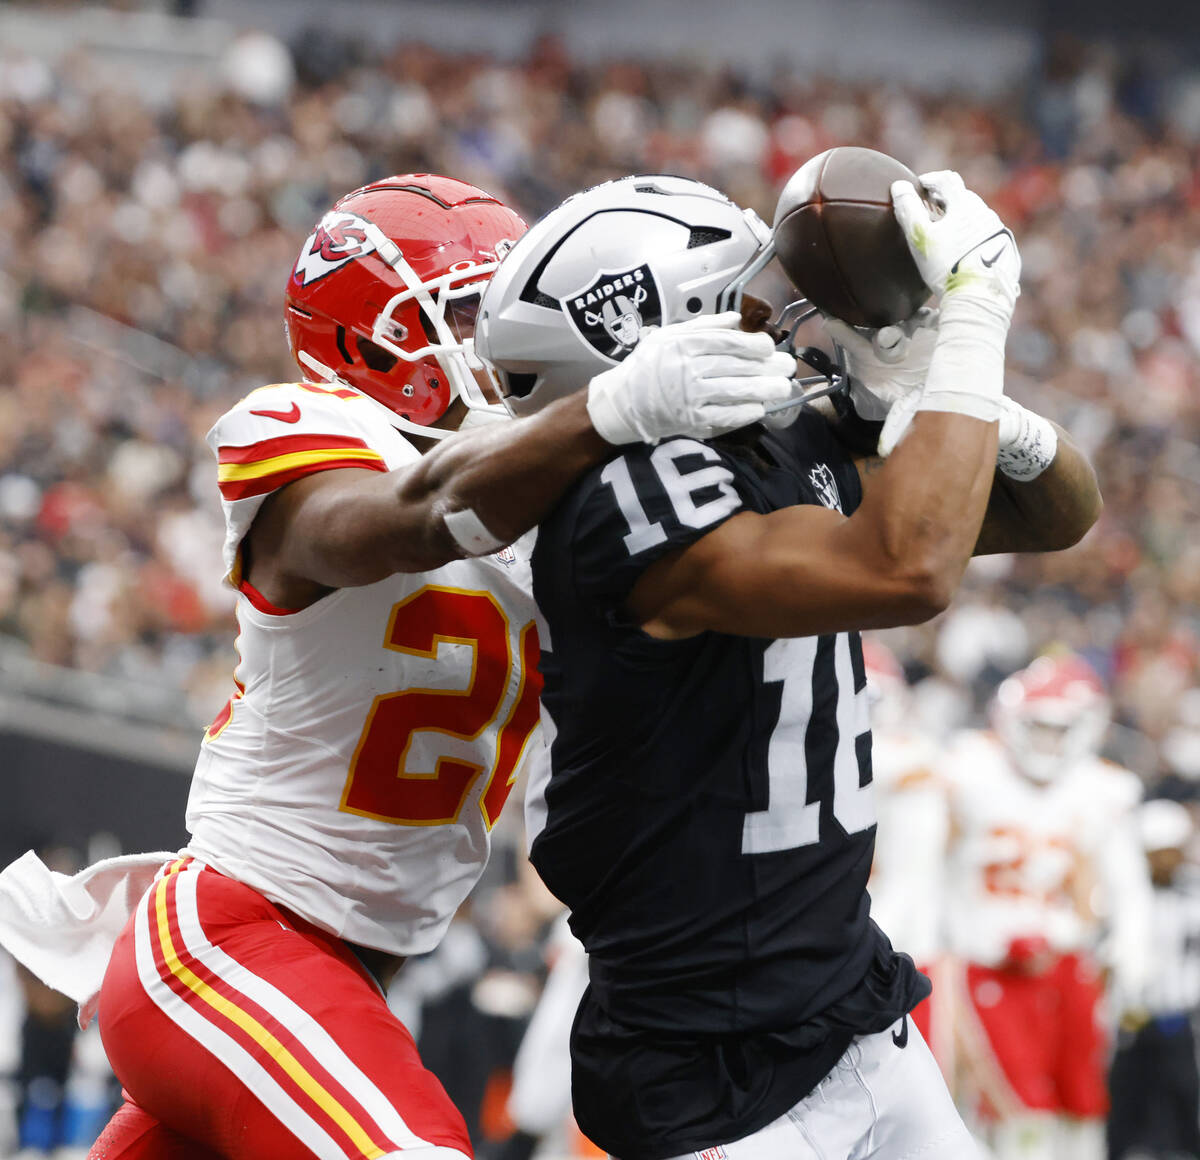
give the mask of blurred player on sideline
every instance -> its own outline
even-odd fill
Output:
[[[871,715],[873,784],[876,788],[879,830],[870,880],[871,915],[893,940],[922,965],[931,962],[939,949],[940,896],[937,889],[941,879],[940,853],[945,843],[945,809],[934,771],[939,753],[938,739],[911,725],[911,699],[904,674],[892,651],[877,641],[866,637],[862,645]]]
[[[996,215],[951,172],[922,178],[946,210],[935,221],[908,182],[893,186],[895,209],[925,282],[942,300],[935,341],[908,346],[915,365],[872,362],[872,337],[847,333],[854,404],[887,399],[881,444],[892,456],[857,464],[830,424],[810,408],[794,408],[775,427],[705,442],[681,438],[619,456],[583,478],[541,524],[533,559],[535,593],[545,625],[543,714],[552,757],[548,776],[530,784],[525,807],[534,867],[571,912],[571,927],[590,955],[590,981],[571,1032],[573,1103],[582,1130],[619,1160],[652,1160],[696,1154],[707,1160],[847,1160],[857,1157],[963,1160],[977,1153],[909,1012],[929,986],[869,919],[866,889],[875,832],[865,682],[857,629],[923,621],[947,604],[973,551],[1065,546],[1089,528],[1100,506],[1092,472],[1068,439],[1038,419],[1045,440],[1021,455],[1021,484],[994,472],[1018,431],[1004,422],[1003,349],[1021,270],[1014,242]],[[516,407],[529,412],[581,386],[613,347],[588,296],[632,289],[644,322],[687,318],[721,295],[710,253],[738,220],[728,200],[698,183],[655,175],[611,183],[571,198],[525,235],[485,290],[476,340]]]
[[[1200,875],[1186,853],[1195,833],[1188,809],[1177,801],[1157,799],[1144,803],[1138,812],[1138,833],[1149,863],[1153,890],[1150,920],[1153,955],[1144,990],[1134,1008],[1123,1013],[1110,1074],[1111,1109],[1107,1127],[1108,1160],[1177,1160],[1200,1157],[1200,1070],[1198,1066],[1195,1020],[1200,1010]]]
[[[523,1038],[513,1064],[513,1082],[506,1109],[515,1129],[498,1154],[499,1160],[528,1160],[542,1144],[567,1135],[565,1155],[577,1141],[570,1134],[574,1124],[571,1114],[569,1035],[574,1015],[588,982],[587,956],[582,946],[570,931],[565,914],[556,922],[546,947],[550,970],[543,990]]]
[[[870,879],[871,917],[933,982],[933,993],[910,1013],[947,1076],[953,1071],[953,1036],[945,1033],[952,1026],[947,1019],[931,1019],[931,1010],[946,1001],[947,988],[939,986],[942,943],[941,929],[947,817],[944,793],[936,774],[941,739],[913,724],[913,699],[901,667],[892,651],[871,636],[863,639],[863,656],[871,710],[872,780],[876,795],[878,828]]]
[[[1108,723],[1108,702],[1097,676],[1081,659],[1042,657],[1000,686],[993,705],[994,732],[969,732],[954,740],[939,767],[949,801],[950,841],[945,868],[945,937],[962,973],[956,988],[960,1072],[968,1085],[959,1099],[978,1104],[998,1160],[1097,1160],[1104,1155],[1107,1043],[1100,1006],[1107,984],[1117,1013],[1140,997],[1151,952],[1149,876],[1134,824],[1142,784],[1136,775],[1096,757]]]
[[[107,1052],[128,1098],[92,1151],[97,1160],[226,1156],[232,1160],[471,1154],[464,1122],[385,1003],[382,990],[403,958],[434,947],[487,860],[491,832],[537,727],[540,680],[526,533],[574,477],[614,453],[613,443],[734,428],[762,416],[764,402],[789,396],[794,361],[726,315],[659,330],[586,390],[533,418],[435,442],[456,429],[506,416],[484,396],[471,340],[479,291],[526,227],[518,216],[484,191],[444,177],[401,174],[341,198],[304,244],[288,283],[286,317],[293,352],[309,380],[260,388],[220,418],[210,432],[226,524],[225,567],[238,593],[239,655],[234,694],[205,735],[186,811],[191,841],[143,894],[109,958],[113,933],[163,856],[99,866],[82,881],[54,878],[27,855],[0,881],[0,938],[48,980],[91,1008],[105,962],[98,1012]]]

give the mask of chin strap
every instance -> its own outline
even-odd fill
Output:
[[[770,426],[778,428],[786,427],[798,417],[801,407],[821,398],[845,393],[849,388],[845,352],[835,340],[833,356],[816,347],[796,348],[795,341],[801,325],[820,313],[805,299],[799,299],[787,304],[776,318],[765,328],[775,342],[777,349],[791,355],[817,372],[813,375],[793,377],[793,385],[801,391],[790,399],[768,405],[764,409],[764,420]],[[747,284],[774,259],[776,251],[773,237],[767,241],[718,296],[718,311],[739,311]]]
[[[457,433],[452,429],[417,424],[380,404],[376,404],[387,412],[388,421],[393,428],[405,434],[409,434],[427,439],[440,440]]]
[[[764,423],[776,429],[787,427],[799,417],[801,408],[825,397],[833,397],[836,406],[839,399],[849,392],[849,380],[845,368],[845,356],[840,346],[834,343],[835,355],[831,356],[819,348],[813,347],[794,348],[794,337],[800,323],[817,312],[813,310],[805,314],[791,327],[777,347],[817,371],[816,375],[793,377],[792,385],[801,389],[801,393],[788,400],[764,407]],[[786,316],[789,307],[785,309],[782,319]]]
[[[466,400],[468,407],[467,414],[457,429],[453,429],[416,424],[340,377],[330,368],[304,351],[297,351],[297,360],[320,381],[355,391],[360,397],[370,403],[387,420],[390,425],[402,433],[435,440],[444,439],[460,430],[509,421],[512,417],[500,405],[473,406]]]
[[[515,418],[506,409],[496,408],[489,405],[487,409],[470,407],[456,430],[461,431],[482,428],[510,422]]]

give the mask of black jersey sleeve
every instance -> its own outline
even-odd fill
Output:
[[[623,603],[642,572],[661,556],[694,542],[747,506],[735,464],[716,448],[695,440],[679,437],[652,447],[634,447],[587,478],[570,537],[576,596],[593,611],[618,619]]]

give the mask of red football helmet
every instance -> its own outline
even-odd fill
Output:
[[[341,381],[374,398],[402,417],[397,426],[437,436],[438,430],[427,430],[459,396],[471,407],[504,413],[502,408],[488,403],[472,372],[482,367],[473,349],[474,320],[480,292],[506,251],[526,231],[524,220],[494,197],[467,183],[430,174],[404,174],[374,182],[343,197],[325,214],[303,246],[288,282],[285,315],[292,354],[304,370],[322,381]]]
[[[1095,671],[1077,656],[1068,655],[1060,657],[1040,656],[1031,665],[1004,681],[996,692],[992,713],[995,730],[1015,763],[1029,777],[1045,783],[1081,759],[1098,752],[1110,720],[1109,700]]]

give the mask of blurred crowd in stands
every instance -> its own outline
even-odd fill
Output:
[[[673,171],[710,181],[770,220],[777,188],[801,161],[835,143],[874,145],[921,171],[953,166],[1012,223],[1024,256],[1023,292],[1009,345],[1011,391],[1067,424],[1095,458],[1108,506],[1101,524],[1078,549],[1055,556],[980,564],[956,609],[931,626],[893,639],[912,677],[929,678],[941,724],[969,713],[996,678],[1053,643],[1081,650],[1111,685],[1117,704],[1119,754],[1147,778],[1200,776],[1200,706],[1197,701],[1200,520],[1200,85],[1106,51],[1065,42],[1051,49],[1034,84],[1008,101],[981,101],[779,73],[763,83],[674,62],[575,61],[549,36],[514,63],[402,43],[385,52],[320,31],[289,47],[262,33],[241,37],[214,74],[184,76],[167,107],[150,107],[83,56],[59,68],[0,49],[0,633],[45,662],[182,690],[189,716],[201,723],[224,702],[232,662],[230,598],[219,586],[219,520],[213,463],[201,439],[211,420],[245,391],[295,375],[281,331],[281,292],[297,247],[325,206],[343,192],[392,171],[450,172],[498,193],[534,219],[571,191],[628,171]]]
[[[1115,701],[1112,753],[1161,790],[1191,800],[1200,785],[1200,84],[1092,46],[1056,45],[1024,92],[991,102],[781,73],[761,82],[680,63],[571,60],[560,42],[546,37],[515,63],[405,43],[383,52],[321,30],[288,47],[262,33],[235,41],[218,73],[183,76],[168,106],[146,104],[83,56],[58,69],[0,48],[0,648],[68,668],[179,691],[186,717],[202,726],[226,700],[234,662],[232,596],[220,586],[220,511],[205,430],[239,396],[264,383],[295,378],[282,330],[282,290],[299,245],[328,203],[351,188],[394,171],[443,171],[495,191],[533,220],[575,189],[633,171],[669,171],[708,180],[770,220],[778,187],[809,156],[836,143],[876,146],[920,171],[956,167],[1017,232],[1024,260],[1023,291],[1008,348],[1011,392],[1065,424],[1095,458],[1107,504],[1101,523],[1077,549],[1047,557],[978,561],[956,606],[929,626],[887,634],[916,688],[916,712],[940,732],[977,718],[996,681],[1048,647],[1078,649],[1105,678]],[[410,1001],[451,1038],[479,1026],[462,1020],[463,1004],[490,1020],[498,1057],[509,1057],[545,972],[539,953],[552,911],[510,864],[496,866],[479,921],[457,924],[441,962]],[[499,1116],[483,1069],[459,1103]],[[766,289],[780,305],[788,290],[778,281]]]

